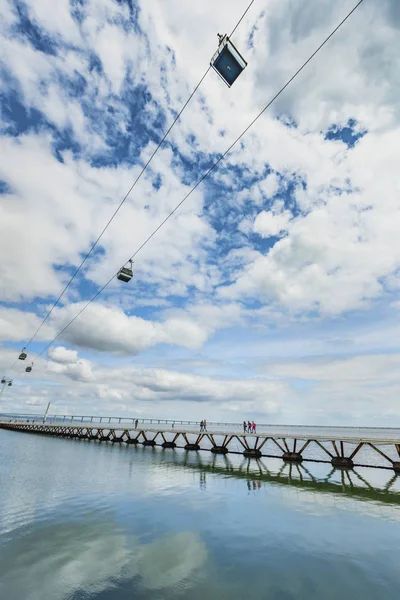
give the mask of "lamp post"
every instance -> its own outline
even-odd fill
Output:
[[[47,408],[44,415],[43,420],[43,424],[45,423],[46,419],[50,406],[50,404],[52,403],[48,402]]]

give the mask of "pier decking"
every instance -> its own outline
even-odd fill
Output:
[[[37,418],[4,418],[0,418],[0,428],[16,431],[102,442],[134,444],[141,444],[145,446],[160,446],[165,449],[182,448],[188,451],[197,451],[204,450],[216,454],[240,454],[249,458],[274,457],[290,463],[300,463],[304,461],[330,463],[336,468],[351,469],[355,466],[385,468],[400,473],[400,439],[369,437],[343,436],[337,437],[328,434],[318,435],[284,434],[280,432],[246,433],[234,430],[231,425],[230,430],[211,430],[202,432],[189,425],[177,427],[167,424],[157,427],[140,424],[136,429],[134,421],[129,424],[122,424],[120,419],[115,423],[101,421],[95,422],[87,418],[74,417],[75,422],[59,419],[46,422]],[[379,458],[378,462],[372,457]]]

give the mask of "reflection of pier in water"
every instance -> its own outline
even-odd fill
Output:
[[[170,453],[162,450],[162,462],[166,467],[190,469],[199,473],[199,479],[200,489],[206,489],[206,474],[240,479],[247,483],[248,489],[258,490],[264,483],[282,486],[289,486],[304,491],[316,492],[324,494],[337,494],[349,496],[357,500],[376,502],[400,506],[400,488],[396,491],[396,483],[400,483],[400,474],[387,472],[386,482],[378,486],[370,481],[365,473],[360,474],[360,469],[346,470],[331,468],[322,476],[313,474],[311,465],[283,463],[277,471],[273,469],[262,459],[244,459],[238,464],[234,464],[227,455],[209,457],[199,454],[192,454],[176,452]],[[375,476],[375,471],[369,473]]]

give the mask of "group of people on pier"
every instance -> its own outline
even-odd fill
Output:
[[[207,430],[207,424],[206,420],[202,420],[200,423],[200,432],[206,432]]]
[[[243,429],[244,433],[256,433],[256,424],[253,419],[253,421],[252,422],[248,421],[249,422],[243,421]]]

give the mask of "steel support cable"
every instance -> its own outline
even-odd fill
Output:
[[[135,180],[110,218],[81,262],[60,294],[25,347],[26,350],[30,345],[59,302],[74,280],[91,254],[118,213],[136,185],[150,164],[167,137],[198,89],[208,73],[211,67],[209,66],[179,112],[150,157],[145,164]]]
[[[140,172],[130,188],[114,212],[77,268],[66,285],[49,310],[24,348],[27,350],[30,345],[33,341],[64,295],[88,259],[110,225],[142,176],[175,125],[208,74],[212,66],[208,67],[196,86],[184,104],[168,129],[161,140]],[[255,0],[251,1],[231,32],[230,37],[231,37],[240,24]],[[12,371],[18,359],[17,359],[12,366],[8,369],[7,374]]]
[[[233,37],[232,36],[240,24],[247,13],[251,7],[255,0],[251,0],[251,1],[246,9],[239,20],[230,34],[229,37]]]
[[[316,55],[334,35],[356,10],[362,4],[364,0],[360,0],[325,39],[301,66],[250,123],[228,148],[202,176],[185,196],[139,247],[127,261],[132,260],[154,236],[198,187],[214,170],[230,151],[273,103]],[[47,351],[50,347],[66,330],[103,291],[115,278],[115,273],[84,306],[67,324],[43,350],[35,357],[34,362]]]
[[[4,376],[5,379],[14,368],[19,359],[17,358],[19,357],[17,357],[14,362],[11,366],[7,371]]]

